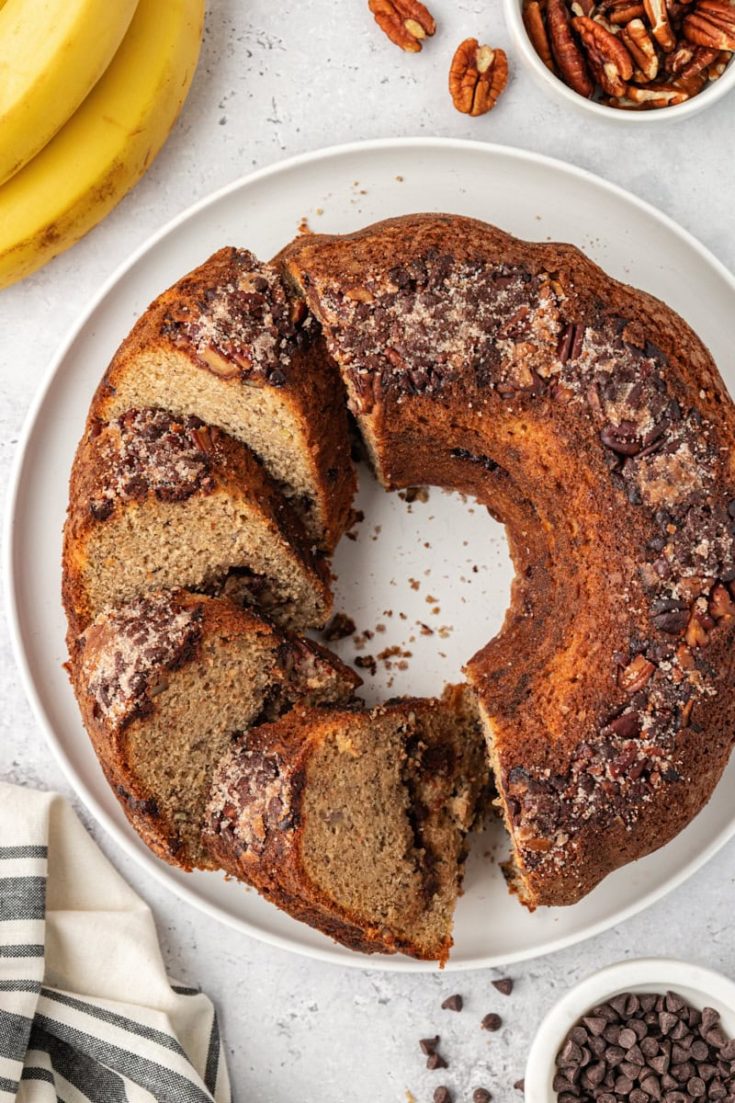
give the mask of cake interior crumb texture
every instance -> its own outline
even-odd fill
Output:
[[[261,713],[269,685],[278,678],[275,652],[270,639],[253,633],[227,638],[217,634],[202,641],[198,659],[173,672],[157,688],[154,711],[148,716],[131,724],[126,733],[126,756],[141,789],[154,798],[163,832],[174,842],[173,853],[183,850],[194,866],[210,865],[200,846],[204,807],[213,769],[225,752],[235,732],[246,730]]]
[[[275,526],[269,526],[256,501],[249,503],[245,497],[237,498],[224,487],[206,496],[194,496],[183,502],[163,502],[153,498],[120,511],[98,526],[90,537],[86,553],[87,562],[101,565],[99,570],[87,572],[89,601],[93,614],[146,591],[175,586],[217,589],[233,569],[248,568],[239,577],[238,594],[243,601],[258,603],[283,625],[296,628],[324,623],[328,610],[323,589],[295,554],[292,546]]]
[[[409,709],[405,712],[390,710],[333,729],[308,764],[303,811],[304,818],[303,863],[308,875],[330,899],[367,926],[382,929],[388,945],[412,947],[420,957],[445,959],[451,945],[452,916],[461,884],[465,836],[474,816],[476,793],[485,777],[476,735],[449,713]]]

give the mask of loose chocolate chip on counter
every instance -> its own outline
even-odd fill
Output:
[[[437,1035],[432,1038],[424,1038],[419,1041],[419,1045],[422,1052],[423,1053],[428,1056],[435,1052],[441,1038]]]
[[[441,1007],[443,1009],[457,1012],[461,1012],[463,1008],[463,997],[459,994],[453,994],[442,1002]]]
[[[507,977],[497,980],[493,980],[492,983],[493,987],[503,995],[508,996],[513,992],[513,981],[511,978]]]
[[[497,1013],[487,1013],[481,1021],[482,1029],[493,1032],[499,1030],[502,1025],[502,1019]]]
[[[437,1052],[433,1052],[427,1057],[426,1068],[432,1071],[439,1069],[444,1069],[448,1067],[447,1061]]]
[[[515,1089],[521,1092],[525,1092],[525,1079],[523,1078],[516,1081],[513,1085],[514,1089]]]
[[[473,1103],[491,1103],[492,1097],[491,1093],[486,1088],[478,1087],[473,1092],[472,1099]]]
[[[452,1103],[453,1098],[449,1090],[446,1086],[441,1086],[436,1088],[433,1094],[433,1103]]]

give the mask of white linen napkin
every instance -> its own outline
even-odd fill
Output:
[[[0,1103],[230,1103],[230,1088],[216,1016],[209,1000],[199,991],[171,982],[166,975],[150,910],[112,867],[61,796],[0,783]]]

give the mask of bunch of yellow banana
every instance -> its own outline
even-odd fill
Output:
[[[144,173],[163,144],[186,98],[199,54],[205,0],[0,0],[0,288],[16,282],[74,243],[107,214]]]

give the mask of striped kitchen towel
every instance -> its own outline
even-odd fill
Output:
[[[215,1014],[209,1000],[196,990],[170,982],[166,975],[150,910],[112,868],[62,797],[0,783],[0,1103],[230,1103],[230,1088]]]

